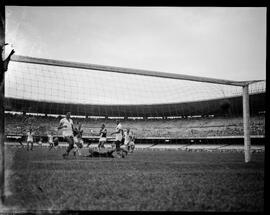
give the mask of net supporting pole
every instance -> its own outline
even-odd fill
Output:
[[[5,77],[5,73],[2,59],[2,55],[1,57],[0,74],[0,190],[1,200],[2,204],[4,201],[5,177],[5,162],[4,143],[4,125],[5,121],[4,112],[5,108],[4,107],[4,90],[5,86],[4,85]],[[5,8],[1,1],[0,6],[0,15],[1,19],[0,28],[0,40],[1,56],[2,54],[2,47],[4,46],[5,42]]]
[[[250,150],[251,146],[250,133],[250,119],[249,102],[249,95],[248,88],[249,90],[249,85],[245,85],[244,87],[243,85],[243,118],[244,136],[244,148],[245,162],[247,163],[251,161],[251,154]]]

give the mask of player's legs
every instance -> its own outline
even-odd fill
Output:
[[[53,147],[53,143],[51,142],[49,142],[49,152]]]
[[[76,152],[78,151],[78,147],[76,143],[74,145],[73,155],[76,156]]]
[[[53,142],[53,146],[57,151],[59,144],[58,138],[56,140],[55,138]]]
[[[115,142],[116,148],[116,152],[118,156],[122,156],[123,158],[123,152],[127,154],[127,150],[122,148],[121,145],[122,142],[118,140],[116,141]]]
[[[135,147],[135,145],[133,141],[131,141],[130,144],[130,152],[132,153],[134,151]]]
[[[22,142],[22,138],[20,138],[19,140],[18,138],[18,142],[19,142],[22,149],[24,146]]]
[[[107,152],[108,156],[109,157],[113,157],[111,158],[115,157],[113,155],[113,151],[114,153],[115,149],[113,149]]]
[[[81,153],[81,148],[83,148],[83,140],[81,139],[79,139],[78,152],[79,156],[83,155]]]
[[[121,152],[122,157],[124,157],[128,154],[127,145],[124,145],[120,147],[120,149],[122,153]]]
[[[135,144],[133,145],[131,145],[131,152],[133,152],[135,148]]]
[[[102,141],[99,140],[98,146],[98,150],[100,150],[102,142]]]
[[[81,156],[81,154],[82,156],[81,151],[79,147],[77,150],[78,151],[78,155]]]
[[[116,142],[115,140],[116,152],[118,153],[120,150],[120,145],[121,143],[118,139]]]
[[[102,142],[101,147],[104,148],[105,148],[106,139],[103,141]]]
[[[105,146],[104,145],[106,141],[101,141],[100,148],[103,148],[104,150]]]
[[[76,153],[78,149],[78,144],[77,146],[78,142],[78,138],[75,136],[73,139],[74,144],[73,147],[74,145],[73,155],[76,156]]]
[[[65,153],[63,155],[64,157],[69,155],[69,153],[74,147],[74,142],[73,137],[65,137],[65,139],[69,145],[68,144],[68,148],[67,148]]]
[[[33,150],[33,141],[27,141],[27,151],[29,151],[29,144],[30,146],[30,150]]]
[[[30,150],[33,150],[33,141],[30,142],[31,144]]]

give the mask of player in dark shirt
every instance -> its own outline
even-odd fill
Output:
[[[98,147],[98,150],[102,149],[100,148],[105,148],[104,145],[106,143],[107,139],[107,129],[105,128],[105,124],[102,124],[99,134],[100,136]]]

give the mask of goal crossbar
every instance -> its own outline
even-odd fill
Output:
[[[200,82],[206,82],[210,83],[227,85],[240,86],[244,86],[256,82],[263,80],[241,81],[236,81],[228,80],[203,77],[171,73],[163,72],[148,70],[136,69],[120,67],[100,65],[96,64],[81,63],[75,62],[57,60],[37,58],[25,56],[18,55],[14,55],[11,59],[12,61],[28,63],[37,64],[49,65],[54,66],[67,67],[84,69],[97,70],[107,72],[113,72],[117,73],[130,74],[146,76],[151,76],[164,78],[175,79],[186,80]]]

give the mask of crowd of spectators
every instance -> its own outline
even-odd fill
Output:
[[[211,118],[187,119],[137,120],[120,120],[124,128],[130,128],[135,133],[137,138],[152,137],[168,137],[172,138],[187,137],[198,137],[221,136],[239,136],[243,135],[243,119],[240,117],[215,117]],[[48,132],[52,132],[56,135],[58,135],[57,127],[59,122],[59,117],[37,116],[33,116],[13,114],[5,114],[5,135],[24,135],[31,126],[34,131],[35,135],[46,136]],[[90,136],[94,133],[98,133],[100,126],[104,123],[109,133],[114,132],[115,120],[109,119],[74,118],[73,119],[74,123],[78,122],[82,124],[82,128],[85,136]],[[251,135],[265,135],[265,116],[252,116],[250,121]]]

